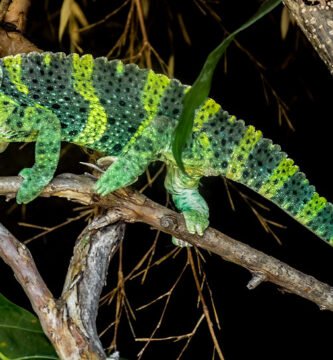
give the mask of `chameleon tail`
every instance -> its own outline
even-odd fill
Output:
[[[321,238],[333,245],[333,205],[324,198],[319,196],[314,186],[310,185],[305,176],[288,156],[281,149],[279,145],[273,144],[271,140],[262,137],[262,133],[251,126],[245,126],[244,121],[238,120],[220,108],[210,106],[210,112],[203,107],[206,119],[198,112],[198,119],[195,123],[195,134],[199,149],[198,154],[205,152],[206,156],[205,175],[220,174],[228,178],[245,185],[273,202]]]
[[[298,166],[282,151],[278,145],[274,145],[270,140],[261,137],[261,133],[253,129],[252,134],[252,146],[245,161],[239,165],[239,159],[237,165],[229,163],[226,176],[235,180],[249,187],[270,200],[284,210],[294,218],[315,233],[319,237],[333,245],[333,205],[315,191],[315,187],[310,184],[304,173],[300,172]],[[232,172],[232,169],[236,166],[238,171]],[[247,127],[247,132],[250,127]]]

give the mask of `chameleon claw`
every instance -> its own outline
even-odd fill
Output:
[[[106,171],[96,183],[94,189],[99,195],[104,196],[116,190],[127,186],[131,184],[137,180],[137,173],[132,173],[129,169],[122,167],[119,161],[113,164],[112,164],[110,168]]]
[[[197,234],[201,236],[205,233],[204,232],[208,226],[209,225],[209,221],[206,214],[204,214],[196,210],[191,210],[183,212],[183,214],[188,232],[192,234]]]
[[[176,246],[181,248],[188,247],[192,247],[192,245],[191,244],[187,242],[182,240],[175,237],[172,237],[172,243]]]
[[[110,191],[108,191],[108,190],[104,184],[99,184],[101,183],[97,182],[94,187],[94,189],[96,192],[98,194],[102,196],[106,196]]]
[[[95,189],[96,193],[102,196],[105,196],[114,191],[119,187],[117,187],[113,186],[112,182],[107,179],[106,179],[102,176],[96,183],[94,186],[94,191]]]

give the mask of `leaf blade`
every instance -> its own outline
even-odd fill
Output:
[[[183,101],[183,110],[178,124],[175,130],[172,145],[172,152],[177,164],[182,171],[185,172],[184,165],[182,159],[182,152],[192,132],[195,113],[196,110],[208,96],[211,86],[213,75],[217,64],[227,48],[234,39],[237,34],[246,29],[252,25],[279,5],[282,0],[266,0],[252,17],[237,29],[226,37],[208,56],[198,76],[193,85],[185,95]]]
[[[2,295],[0,293],[0,359],[34,358],[53,359],[58,359],[52,346],[44,334],[38,319],[33,314],[11,302]]]

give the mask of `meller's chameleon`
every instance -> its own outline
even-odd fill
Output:
[[[173,133],[182,110],[182,100],[188,88],[178,81],[131,64],[125,65],[120,61],[109,61],[104,58],[94,58],[90,55],[80,56],[76,54],[50,53],[45,52],[11,56],[0,59],[1,80],[0,93],[0,149],[4,150],[8,142],[36,142],[34,167],[23,169],[19,174],[24,178],[16,197],[18,203],[27,203],[36,198],[51,180],[58,164],[61,141],[66,141],[99,151],[104,154],[116,157],[115,161],[94,185],[96,192],[103,195],[133,183],[152,161],[163,160],[167,166],[165,185],[175,204],[184,216],[189,232],[202,235],[208,224],[209,211],[206,203],[198,191],[199,179],[204,176],[221,175],[245,185],[272,201],[324,240],[333,243],[333,205],[319,195],[291,159],[272,141],[262,137],[261,132],[230,115],[211,99],[207,99],[196,111],[192,137],[182,154],[186,173],[181,172],[175,162],[171,149]]]

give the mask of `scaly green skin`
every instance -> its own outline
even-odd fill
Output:
[[[35,165],[31,168],[22,170],[20,174],[24,179],[17,195],[17,203],[27,203],[36,198],[53,177],[58,163],[61,141],[66,141],[100,151],[117,159],[96,183],[95,189],[97,193],[104,195],[134,182],[153,160],[163,160],[167,165],[166,188],[172,196],[174,203],[183,214],[189,231],[202,235],[208,224],[208,206],[197,190],[201,176],[221,175],[245,185],[271,200],[323,239],[333,244],[333,205],[318,195],[291,159],[269,140],[263,138],[261,132],[230,115],[211,99],[207,99],[196,112],[192,139],[185,149],[183,159],[187,175],[181,172],[177,167],[171,151],[172,135],[182,109],[182,101],[187,87],[174,80],[145,69],[140,70],[136,65],[124,65],[119,61],[108,61],[103,58],[94,59],[89,55],[80,57],[76,54],[67,56],[61,53],[32,53],[7,57],[0,60],[0,68],[2,75],[0,91],[0,152],[4,150],[9,142],[36,142]]]

